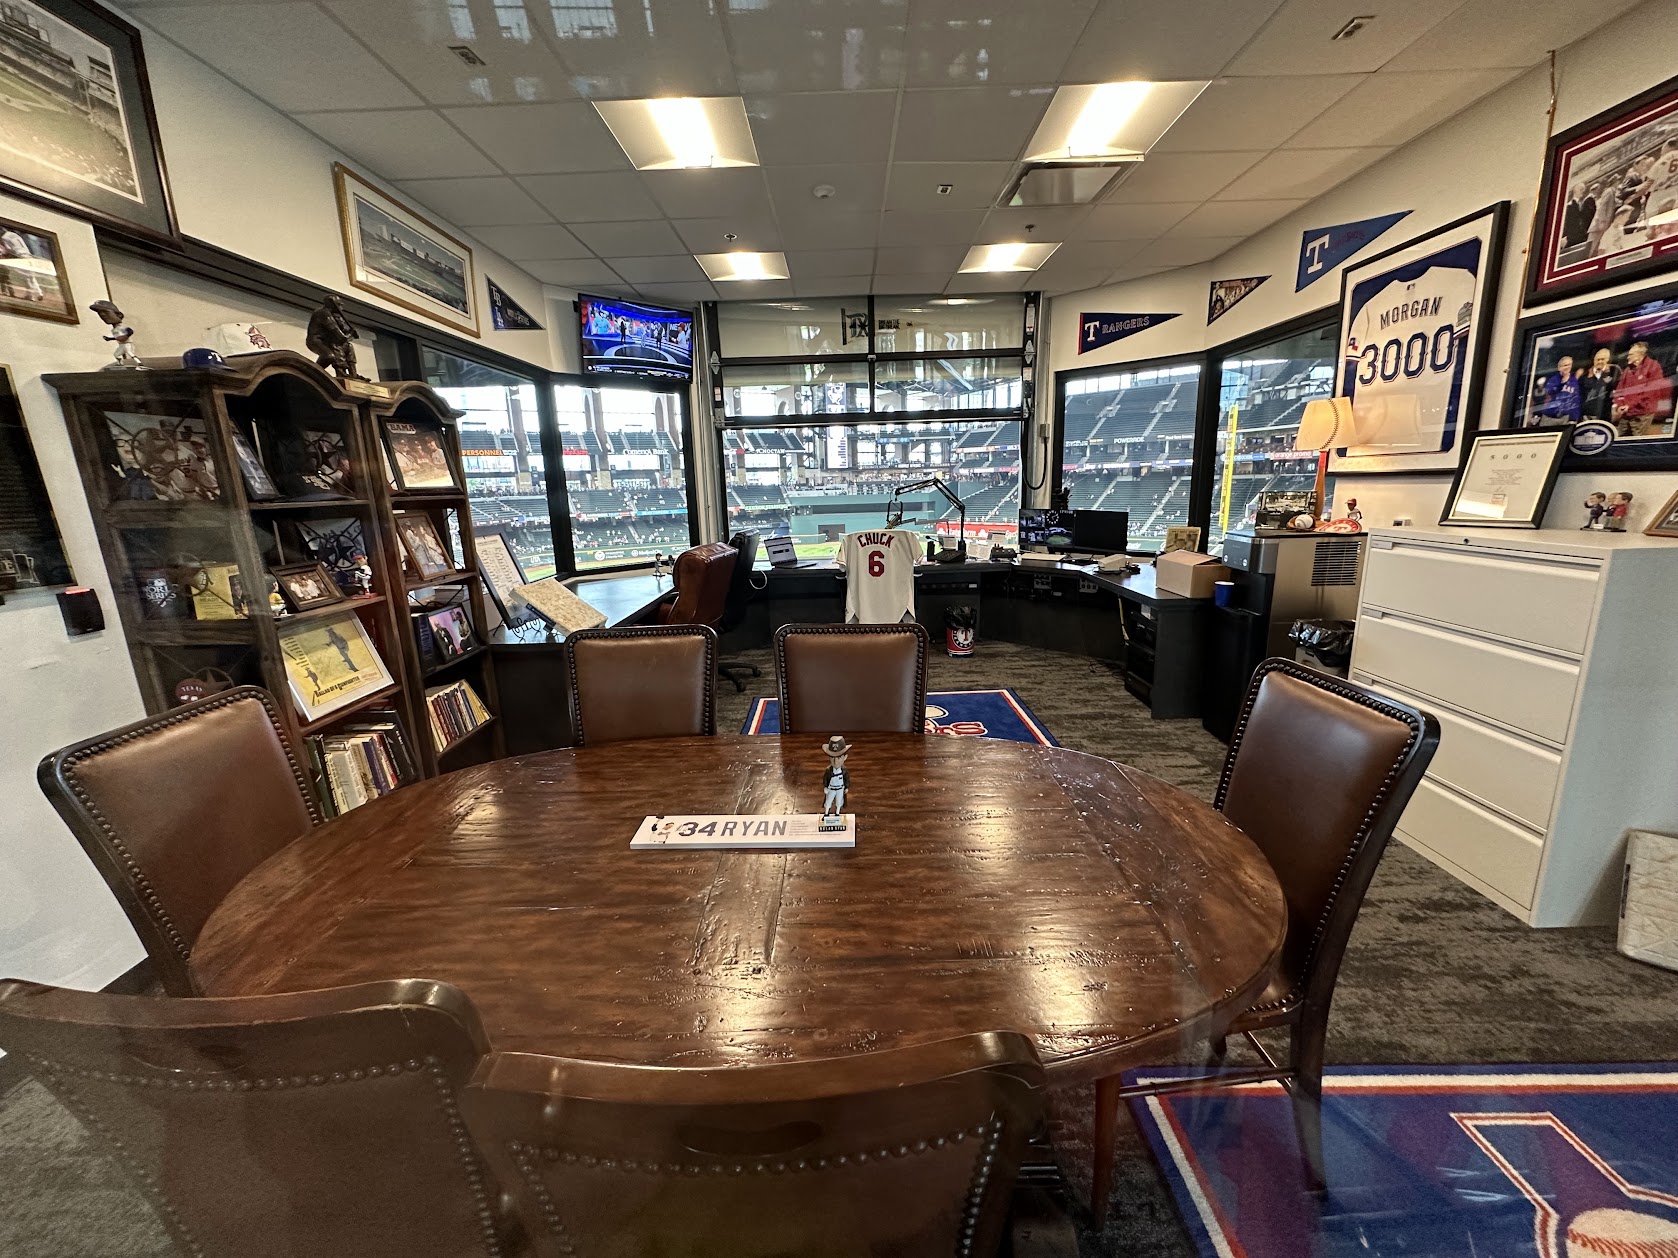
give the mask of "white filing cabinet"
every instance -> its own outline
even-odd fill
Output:
[[[1611,922],[1617,909],[1625,831],[1678,828],[1678,541],[1590,531],[1397,528],[1372,530],[1366,557],[1351,678],[1435,714],[1443,728],[1439,750],[1397,828],[1398,838],[1535,927]]]

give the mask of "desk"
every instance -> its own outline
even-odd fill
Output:
[[[1284,894],[1264,857],[1245,835],[1186,793],[1132,769],[1076,752],[992,740],[861,734],[850,756],[859,844],[853,851],[630,853],[629,837],[649,812],[819,811],[824,760],[820,736],[671,739],[552,752],[476,766],[392,792],[306,834],[247,875],[208,919],[190,966],[205,996],[270,993],[419,975],[459,984],[477,1004],[493,1048],[652,1065],[717,1066],[825,1058],[1003,1028],[1029,1034],[1054,1079],[1095,1080],[1221,1029],[1271,980],[1285,935]]]

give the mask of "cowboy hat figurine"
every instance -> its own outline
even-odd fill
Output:
[[[819,829],[823,831],[836,831],[845,829],[843,810],[849,783],[845,760],[851,747],[841,735],[832,735],[822,747],[831,762],[824,774],[824,805],[822,819]]]

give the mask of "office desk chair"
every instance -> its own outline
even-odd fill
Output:
[[[722,620],[737,556],[733,548],[723,543],[710,543],[690,548],[677,557],[673,571],[673,581],[676,598],[659,609],[659,622],[665,624],[705,625],[714,629]]]
[[[738,554],[728,589],[724,612],[718,629],[722,633],[730,632],[743,622],[752,590],[766,588],[767,576],[760,577],[754,572],[760,538],[755,532],[744,531],[734,534],[729,543]],[[743,676],[761,677],[760,667],[738,658],[724,658],[718,665],[719,673],[735,685],[737,692],[744,691]]]

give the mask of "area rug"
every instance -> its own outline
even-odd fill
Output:
[[[926,733],[949,736],[990,738],[1052,746],[1061,745],[1011,688],[928,693],[925,714]],[[778,698],[761,698],[755,701],[740,732],[744,734],[776,734],[780,732]]]
[[[1678,1247],[1678,1065],[1334,1067],[1326,1074],[1323,1120],[1327,1194],[1305,1192],[1290,1102],[1279,1084],[1200,1090],[1132,1100],[1132,1106],[1201,1256],[1214,1258],[1672,1258]],[[1206,1070],[1137,1071],[1126,1080],[1183,1079]]]

